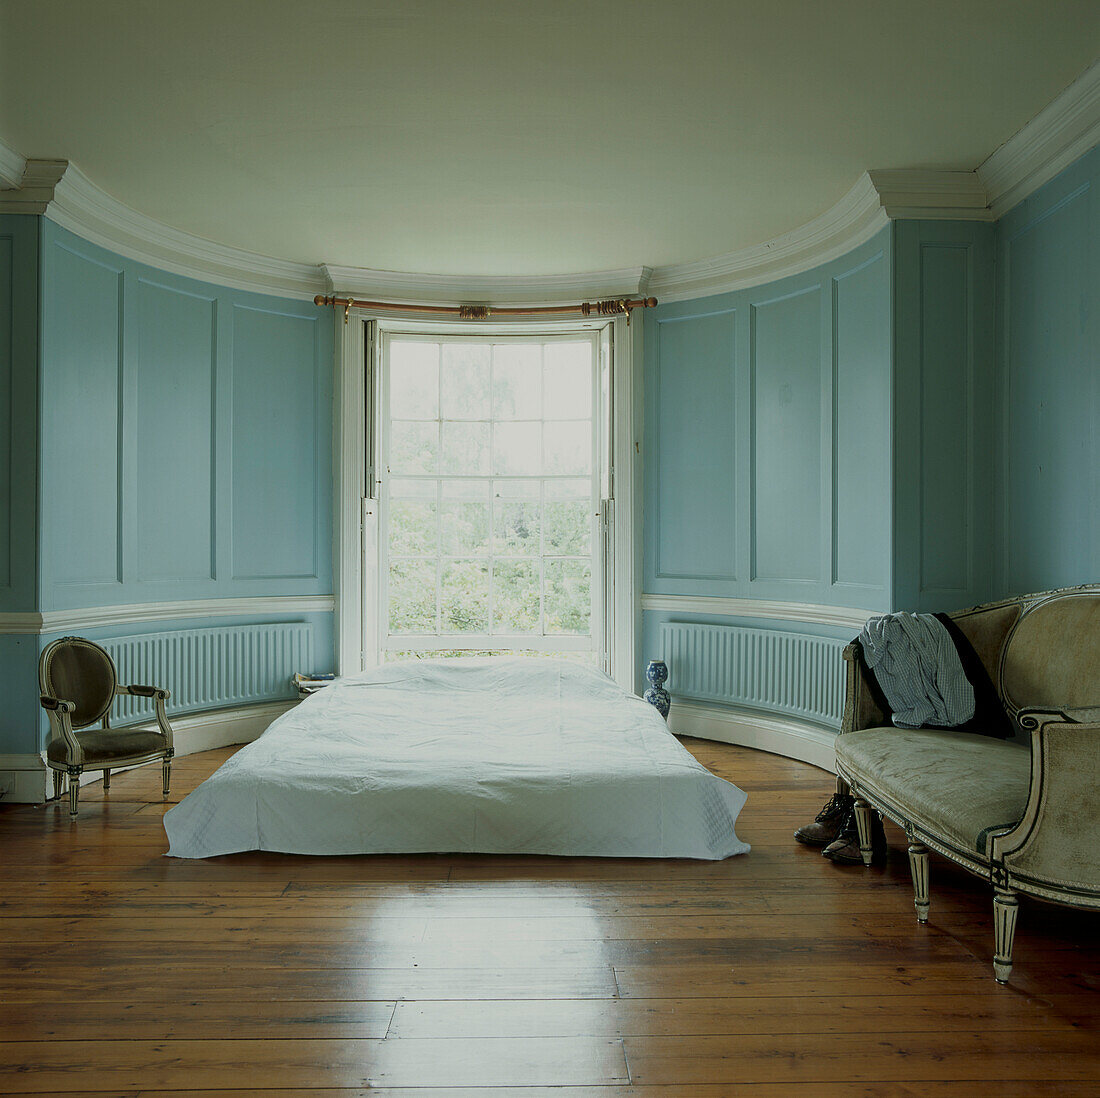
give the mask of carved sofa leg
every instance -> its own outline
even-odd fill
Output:
[[[1013,944],[1018,912],[1018,900],[1015,893],[1007,889],[996,888],[994,896],[994,919],[995,951],[993,961],[995,979],[1002,984],[1007,983],[1012,967]]]
[[[854,802],[854,811],[861,856],[865,866],[871,866],[873,857],[872,830],[871,810],[868,804],[860,798],[856,798]]]
[[[914,904],[916,909],[918,922],[922,924],[927,923],[930,904],[930,857],[927,848],[919,843],[914,842],[909,845],[908,850],[911,874],[914,888]]]

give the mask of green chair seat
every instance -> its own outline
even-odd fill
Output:
[[[882,727],[850,732],[836,740],[837,762],[856,784],[898,806],[904,806],[905,817],[920,830],[939,837],[978,860],[987,860],[988,834],[1015,824],[1023,817],[1029,791],[1031,760],[1028,746],[979,735],[936,729],[906,729]]]
[[[139,730],[96,729],[74,732],[84,751],[84,767],[95,769],[96,764],[108,763],[121,759],[141,756],[164,751],[166,747],[166,738],[158,732]],[[67,758],[67,746],[63,739],[55,739],[47,746],[47,759],[57,762],[65,762]]]

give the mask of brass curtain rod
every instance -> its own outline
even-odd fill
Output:
[[[384,310],[454,316],[462,320],[486,320],[496,316],[577,315],[584,317],[626,315],[628,324],[632,308],[654,308],[658,303],[656,298],[622,298],[580,303],[576,305],[509,307],[467,304],[454,306],[415,304],[404,304],[363,300],[327,295],[317,295],[314,299],[315,304],[342,307],[346,324],[352,307],[360,307],[372,310]]]

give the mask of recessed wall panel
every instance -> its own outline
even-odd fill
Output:
[[[821,287],[815,286],[805,292],[753,306],[752,337],[752,397],[753,453],[752,482],[752,539],[753,579],[819,581],[822,555],[821,488]]]
[[[137,288],[138,331],[136,435],[138,516],[137,545],[137,579],[171,581],[212,578],[213,526],[215,310],[214,301],[143,281]]]
[[[1006,490],[1003,587],[1006,592],[1034,591],[1097,580],[1096,532],[1100,495],[1097,485],[1100,439],[1096,419],[1100,403],[1097,348],[1098,313],[1095,200],[1091,184],[1033,210],[1030,223],[1017,227],[1002,247],[1008,276],[1001,286],[1005,294],[1007,398],[1005,453]]]
[[[64,321],[52,324],[42,372],[48,411],[43,419],[42,500],[50,576],[59,585],[112,584],[121,581],[120,529],[120,413],[122,304],[123,282],[121,270],[100,263],[56,243],[50,261],[51,278],[50,301],[64,312]]]
[[[735,579],[735,311],[725,311],[707,315],[663,320],[658,323],[655,398],[651,405],[655,446],[656,575],[697,579]]]
[[[11,586],[12,537],[15,525],[12,519],[12,389],[14,364],[13,327],[14,289],[14,241],[11,235],[0,235],[0,514],[5,521],[0,533],[0,587]]]
[[[969,489],[972,477],[970,447],[970,381],[972,374],[968,292],[969,249],[966,245],[924,244],[920,251],[920,353],[921,522],[920,584],[922,591],[966,591],[969,587]]]
[[[238,306],[233,313],[232,420],[232,561],[234,578],[312,577],[317,574],[316,534],[317,526],[317,367],[315,351],[315,320]]]
[[[862,587],[886,588],[891,550],[891,384],[889,273],[882,253],[864,265],[833,280],[834,338],[833,508],[833,582]]]

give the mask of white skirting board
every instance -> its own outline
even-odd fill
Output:
[[[177,757],[231,745],[247,743],[257,738],[276,718],[296,705],[298,701],[278,701],[228,709],[210,711],[169,718],[174,734],[175,753]],[[19,755],[0,755],[0,799],[6,803],[41,803],[52,794],[52,777],[40,755],[30,753]],[[102,772],[86,771],[81,777],[82,787],[102,779]],[[143,723],[132,727],[141,728],[156,726]]]
[[[835,774],[835,733],[808,723],[785,717],[777,717],[751,711],[674,701],[669,716],[670,729],[678,735],[712,740],[744,746],[804,761]]]

